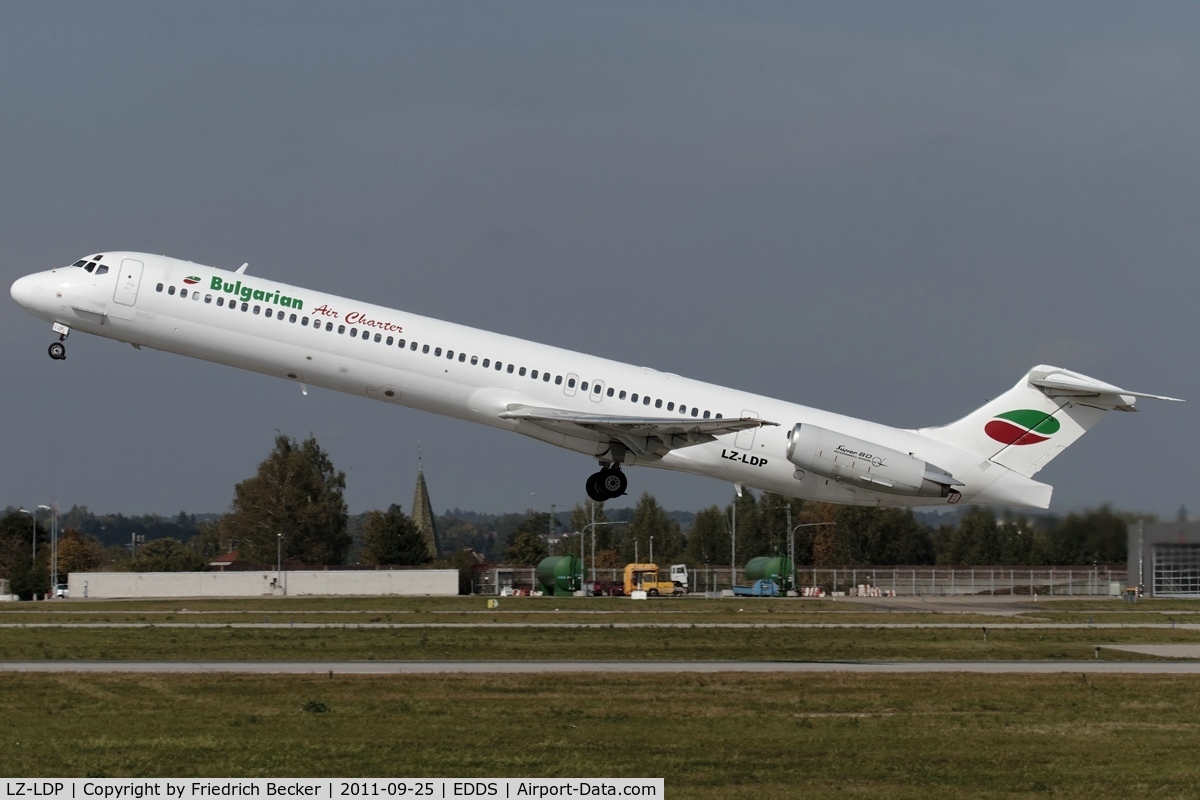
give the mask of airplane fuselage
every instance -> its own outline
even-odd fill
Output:
[[[904,430],[717,385],[278,282],[256,276],[143,253],[109,252],[60,268],[30,275],[13,283],[12,295],[22,306],[56,326],[265,374],[516,432],[620,466],[642,465],[690,472],[790,496],[840,503],[907,506],[968,502],[1046,506],[1051,489],[974,452],[914,430]],[[899,492],[892,483],[844,479],[797,467],[801,457],[788,452],[797,425],[837,432],[860,445],[854,453],[861,463],[895,461],[897,455],[935,466],[935,496]],[[722,433],[718,421],[749,421],[744,429]],[[575,422],[550,419],[521,409],[580,417]],[[688,442],[672,430],[695,427]],[[866,452],[876,447],[886,458]]]

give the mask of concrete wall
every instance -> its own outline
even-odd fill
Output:
[[[456,570],[421,570],[283,571],[261,571],[156,573],[113,572],[71,573],[68,578],[70,598],[233,597],[328,595],[357,595],[452,596],[458,594],[458,574]]]

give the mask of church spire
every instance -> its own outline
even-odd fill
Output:
[[[414,495],[411,518],[416,528],[423,536],[430,554],[435,558],[440,557],[440,546],[437,535],[433,512],[423,471],[423,463],[420,443],[418,440],[418,473]]]

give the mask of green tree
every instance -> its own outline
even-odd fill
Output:
[[[729,528],[724,513],[719,507],[713,505],[696,513],[687,541],[686,561],[695,568],[704,565],[720,565],[727,564],[730,557],[731,546]]]
[[[392,504],[385,513],[377,510],[366,513],[362,529],[360,559],[363,564],[375,566],[391,565],[410,566],[428,563],[434,558],[429,552],[426,538],[398,505]]]
[[[534,566],[549,555],[547,546],[543,538],[538,534],[523,528],[514,533],[506,552],[505,562],[511,565]]]
[[[58,537],[58,570],[61,579],[73,572],[87,572],[97,570],[104,561],[104,547],[97,539],[87,536],[77,529],[69,528]]]
[[[30,514],[9,508],[0,520],[0,576],[9,580],[11,592],[27,598],[35,592],[45,592],[50,583],[42,554],[43,549],[48,552],[48,533],[39,522],[36,526]],[[33,540],[36,535],[40,561],[34,565],[32,556]]]
[[[621,556],[631,563],[635,557],[647,563],[651,556],[650,538],[653,537],[653,556],[657,562],[668,563],[681,553],[683,548],[683,539],[679,524],[669,518],[666,512],[648,492],[644,492],[635,508],[631,521],[625,526],[617,526],[625,529],[621,538]]]
[[[344,499],[345,475],[334,468],[328,456],[311,437],[300,443],[284,435],[276,437],[274,450],[259,466],[257,475],[236,485],[232,511],[221,520],[222,537],[235,541],[241,559],[259,563],[276,563],[278,545],[282,542],[283,558],[296,558],[307,564],[343,564],[353,542],[347,530],[348,514]]]
[[[203,571],[207,565],[206,560],[196,552],[174,538],[161,538],[152,540],[139,547],[136,554],[130,562],[130,570],[136,572],[180,572]]]
[[[1069,515],[1050,531],[1050,557],[1055,564],[1089,565],[1094,563],[1111,564],[1125,563],[1127,556],[1127,524],[1124,518],[1113,512],[1110,506],[1106,505],[1098,509]]]

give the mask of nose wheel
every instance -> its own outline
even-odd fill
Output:
[[[596,502],[602,502],[613,499],[625,494],[628,482],[626,477],[618,467],[608,466],[588,477],[585,486],[586,492],[591,499]]]
[[[48,349],[49,356],[54,360],[65,360],[66,354],[64,341],[70,333],[70,328],[64,324],[55,322],[52,327],[52,330],[59,335],[59,339],[50,345]]]

